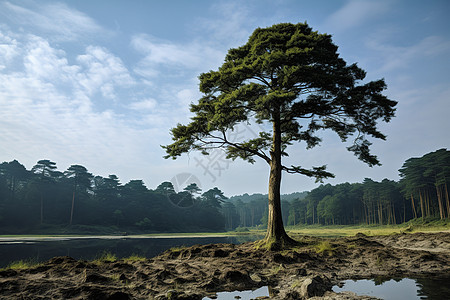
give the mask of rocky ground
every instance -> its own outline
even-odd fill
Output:
[[[110,262],[94,262],[78,261],[68,257],[57,257],[35,267],[23,270],[0,270],[0,298],[6,299],[201,299],[206,296],[214,297],[215,292],[253,289],[263,286],[269,286],[272,299],[371,299],[366,296],[358,296],[349,292],[337,294],[331,291],[331,287],[343,280],[382,277],[439,278],[450,277],[450,233],[419,233],[369,237],[362,234],[346,238],[328,239],[300,236],[294,237],[302,242],[302,246],[278,252],[256,250],[252,242],[239,245],[224,244],[202,245],[168,250],[157,257],[142,261],[121,260]]]

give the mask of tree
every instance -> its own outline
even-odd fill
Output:
[[[53,180],[56,176],[58,174],[56,170],[56,163],[49,160],[39,160],[35,166],[30,170],[38,176],[37,180],[33,183],[35,183],[39,186],[40,196],[40,223],[43,224],[44,214],[44,202],[43,189],[47,186],[52,183]]]
[[[207,205],[218,209],[221,208],[221,204],[225,202],[228,198],[224,195],[222,191],[216,187],[214,187],[214,188],[207,191],[202,194],[202,199]]]
[[[306,23],[292,24],[285,23],[255,30],[245,45],[228,51],[223,64],[217,71],[210,71],[200,75],[200,90],[204,96],[195,104],[191,104],[192,120],[188,125],[179,124],[172,129],[173,143],[164,147],[167,154],[165,158],[175,158],[191,150],[198,150],[207,155],[209,151],[218,148],[224,149],[230,159],[240,158],[253,164],[257,156],[269,164],[268,223],[266,236],[260,245],[272,249],[295,243],[284,231],[281,214],[280,191],[282,171],[301,174],[321,180],[333,176],[324,166],[310,168],[282,165],[282,157],[288,155],[287,147],[295,142],[305,142],[308,149],[318,145],[322,140],[317,134],[318,130],[329,129],[337,133],[344,143],[350,137],[355,137],[352,144],[347,149],[370,166],[379,165],[377,157],[370,153],[371,137],[385,140],[385,136],[377,128],[378,119],[387,122],[394,116],[396,103],[381,94],[386,87],[384,79],[361,84],[366,73],[355,64],[349,65],[337,54],[337,47],[332,41],[331,36],[313,31]],[[265,129],[260,131],[258,137],[236,141],[230,139],[230,133],[239,123],[260,123]]]
[[[155,192],[157,192],[167,196],[168,195],[174,194],[176,193],[173,185],[171,182],[162,182],[155,190]]]
[[[98,176],[94,176],[94,191],[97,198],[102,201],[112,201],[118,198],[121,185],[117,176],[112,174],[105,178]]]
[[[414,196],[418,195],[422,217],[433,215],[432,210],[438,212],[441,219],[446,218],[445,213],[450,219],[450,200],[448,195],[447,180],[450,176],[450,152],[446,149],[440,149],[436,151],[428,153],[419,158],[411,158],[405,161],[405,162],[400,170],[401,182],[406,197],[410,197],[414,215],[416,215],[416,211],[414,203]],[[433,199],[433,189],[436,194],[434,203],[430,203]]]
[[[186,191],[190,193],[193,198],[195,194],[199,194],[201,191],[201,189],[196,183],[193,183],[189,184],[186,188],[185,186],[184,191]]]
[[[91,186],[91,180],[93,177],[91,173],[89,173],[85,167],[80,165],[71,165],[65,173],[66,178],[73,178],[73,192],[71,209],[70,218],[69,224],[72,225],[74,209],[74,205],[76,196],[76,191],[79,190],[85,193]]]
[[[27,179],[28,173],[24,166],[17,161],[18,160],[14,160],[8,163],[4,161],[0,166],[0,174],[4,174],[6,177],[6,179],[9,184],[8,185],[10,192],[10,199],[14,202],[14,198],[17,187],[17,183],[22,180]]]

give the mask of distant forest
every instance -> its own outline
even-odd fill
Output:
[[[80,165],[71,165],[64,173],[57,170],[56,163],[49,160],[41,160],[29,170],[15,160],[0,164],[0,234],[51,232],[65,232],[96,233],[100,231],[116,233],[184,232],[238,230],[244,227],[264,226],[267,222],[267,195],[259,194],[234,196],[228,199],[218,187],[202,192],[196,184],[187,185],[183,191],[176,192],[171,182],[163,182],[154,190],[147,189],[142,180],[132,180],[123,185],[115,174],[104,177],[91,175],[86,168]],[[441,149],[418,158],[409,158],[399,171],[401,178],[398,182],[387,179],[377,182],[367,178],[361,183],[326,184],[310,191],[282,196],[283,221],[285,225],[313,224],[341,224],[398,224],[417,218],[437,217],[441,219],[450,218],[450,204],[447,181],[450,177],[450,151]]]

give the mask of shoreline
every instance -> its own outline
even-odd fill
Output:
[[[331,287],[345,279],[392,278],[450,278],[450,232],[438,233],[405,233],[383,236],[368,236],[360,233],[353,237],[331,238],[323,238],[307,236],[294,236],[301,244],[297,247],[280,251],[256,250],[253,243],[199,245],[168,250],[155,258],[134,260],[121,259],[113,261],[87,261],[75,260],[69,257],[57,257],[31,268],[20,270],[7,269],[0,271],[0,293],[12,299],[28,298],[33,299],[38,295],[50,298],[81,299],[201,299],[216,292],[253,289],[265,286],[271,286],[272,299],[364,299],[356,295],[332,292]]]
[[[0,235],[0,243],[5,242],[14,242],[41,241],[56,241],[84,239],[104,239],[108,240],[125,239],[166,239],[199,238],[211,238],[232,237],[258,235],[262,235],[255,232],[241,234],[243,233],[226,233],[222,234],[218,233],[207,234],[203,233],[185,233],[163,234],[147,234],[125,235]]]

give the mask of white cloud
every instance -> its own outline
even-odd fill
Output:
[[[0,26],[0,70],[7,67],[5,66],[10,63],[13,59],[19,55],[19,49],[17,43],[17,42],[14,38],[7,35],[2,32]]]
[[[84,36],[87,34],[92,35],[97,33],[108,34],[108,32],[102,28],[92,19],[85,14],[72,8],[62,3],[53,3],[49,4],[40,3],[35,6],[34,10],[9,2],[2,2],[0,6],[3,15],[15,23],[21,26],[29,26],[29,29],[34,30],[38,29],[47,33],[51,33],[56,40],[72,41]]]
[[[69,65],[64,51],[55,49],[50,46],[47,40],[37,36],[29,36],[26,51],[23,61],[24,59],[25,72],[30,76],[51,82],[66,81],[72,82],[75,78],[76,73],[79,71],[79,67]]]
[[[150,98],[140,101],[131,103],[129,106],[130,109],[140,111],[147,111],[151,110],[155,108],[157,104],[157,102],[156,100],[152,98]]]
[[[431,57],[442,54],[448,53],[449,58],[450,56],[450,41],[438,36],[429,36],[424,38],[418,43],[408,46],[396,46],[385,41],[385,34],[379,38],[372,38],[365,43],[369,49],[375,51],[380,58],[377,63],[380,72],[385,72],[394,70],[400,68],[410,67],[413,60],[415,65],[426,57]]]
[[[94,46],[88,46],[85,54],[77,56],[77,62],[83,67],[83,71],[77,75],[78,83],[87,91],[88,95],[93,95],[95,91],[99,90],[104,97],[114,99],[115,97],[115,90],[114,86],[125,87],[134,84],[135,82],[124,65],[120,58],[116,57],[107,50],[103,48]]]
[[[59,167],[79,162],[97,170],[112,170],[119,169],[118,163],[121,156],[135,166],[139,163],[137,162],[148,150],[153,129],[136,129],[120,116],[107,107],[93,110],[94,93],[111,98],[116,90],[130,88],[134,81],[121,61],[105,49],[98,47],[88,47],[85,54],[80,55],[74,64],[70,64],[64,51],[54,47],[46,39],[33,35],[16,35],[16,42],[18,50],[22,55],[19,63],[13,67],[4,69],[0,74],[0,144],[2,160],[17,159],[31,167],[38,159],[47,158],[57,161]],[[3,40],[13,41],[11,36],[3,33]]]
[[[334,13],[327,19],[325,28],[332,29],[332,32],[344,31],[351,28],[355,28],[361,25],[369,20],[374,18],[382,14],[388,10],[389,6],[389,1],[381,0],[383,1],[360,0],[350,0],[340,9]]]
[[[224,55],[221,51],[213,48],[207,45],[196,42],[192,42],[187,44],[179,44],[172,42],[157,39],[148,35],[141,34],[132,36],[131,45],[138,51],[145,56],[135,68],[135,72],[142,76],[149,78],[153,78],[160,75],[167,67],[169,71],[162,75],[167,76],[178,76],[190,71],[198,72],[198,70],[206,71],[210,68],[218,66]]]
[[[236,47],[246,42],[251,32],[249,28],[253,29],[258,26],[268,26],[272,25],[271,23],[267,24],[262,24],[250,15],[253,8],[248,7],[251,3],[239,1],[224,1],[212,4],[210,10],[213,17],[199,19],[198,24],[199,36],[207,34],[207,35],[213,38],[209,41],[217,45],[225,46],[225,48]]]

